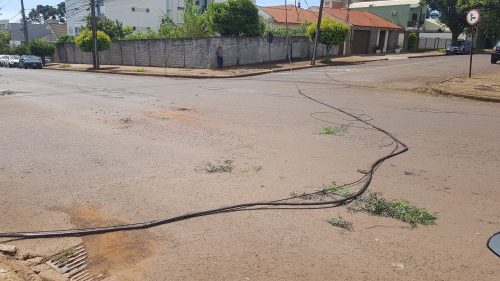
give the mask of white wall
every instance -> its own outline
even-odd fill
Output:
[[[75,34],[75,29],[82,29],[81,27],[86,25],[86,17],[91,13],[87,10],[89,7],[89,0],[65,0],[67,15],[66,19],[67,21],[67,29],[68,35],[72,35],[74,36],[78,35],[78,30]]]
[[[125,25],[129,25],[139,30],[144,31],[150,28],[153,30],[157,30],[161,23],[162,16],[166,14],[176,23],[182,23],[185,0],[102,0],[101,13],[106,17],[112,20],[117,20],[121,22]],[[87,0],[65,0],[67,11],[67,27],[69,35],[78,35],[78,29],[86,25],[85,17],[91,13],[87,10],[89,1]],[[208,3],[218,3],[227,1],[225,0],[193,0],[194,3],[198,2],[202,6]]]

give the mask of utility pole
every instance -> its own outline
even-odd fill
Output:
[[[99,67],[98,44],[97,41],[97,33],[96,12],[96,4],[95,0],[90,0],[91,15],[92,33],[92,46],[93,46],[92,50],[93,64],[93,69],[98,71]]]
[[[316,55],[318,43],[319,36],[321,24],[322,14],[323,12],[324,0],[321,0],[320,3],[318,18],[316,31],[315,36],[314,44],[313,48],[313,52],[312,56],[311,65],[315,65]]]
[[[28,30],[26,18],[25,13],[24,5],[24,1],[22,0],[21,1],[21,9],[23,25],[24,38],[24,42],[25,44],[28,43],[29,39],[28,34]]]

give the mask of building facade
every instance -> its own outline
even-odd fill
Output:
[[[183,23],[183,12],[186,0],[143,0],[139,1],[123,0],[96,0],[97,6],[97,13],[99,17],[105,17],[113,20],[117,20],[125,25],[131,26],[136,30],[145,31],[149,29],[153,30],[157,30],[162,23],[162,19],[165,15],[172,19],[175,24]],[[67,21],[68,34],[76,36],[86,25],[86,19],[90,13],[88,0],[65,0],[67,13],[66,19]],[[206,9],[209,3],[215,2],[216,3],[224,2],[226,0],[193,0],[193,3],[202,9]]]

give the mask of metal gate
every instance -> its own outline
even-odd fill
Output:
[[[355,30],[353,34],[352,44],[351,51],[352,54],[366,54],[369,52],[368,47],[369,47],[370,31],[360,30]]]

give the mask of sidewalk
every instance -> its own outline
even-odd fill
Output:
[[[471,99],[485,101],[496,102],[500,102],[500,84],[499,80],[500,74],[500,69],[492,72],[480,74],[473,74],[472,78],[464,77],[457,77],[440,82],[431,87],[431,91],[444,95],[448,95]]]
[[[317,60],[316,65],[311,67],[309,60],[296,61],[291,64],[287,62],[278,62],[272,64],[270,70],[268,64],[251,65],[225,68],[220,70],[218,69],[198,69],[176,68],[151,67],[112,65],[101,65],[101,70],[93,70],[91,65],[85,64],[68,64],[54,63],[45,65],[45,69],[67,71],[93,72],[132,75],[139,75],[165,77],[192,78],[230,78],[252,76],[275,72],[295,70],[317,67],[354,64],[385,60],[394,60],[419,57],[440,56],[444,54],[434,51],[432,52],[402,54],[372,55],[366,55],[342,57],[335,57],[328,63],[321,62],[321,59]]]

